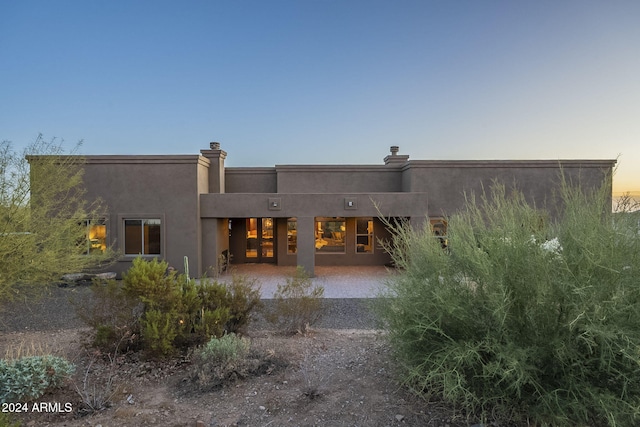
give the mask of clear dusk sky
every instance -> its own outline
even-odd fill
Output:
[[[34,140],[39,135],[63,138],[70,147],[83,139],[82,154],[196,154],[211,141],[221,141],[229,166],[272,166],[276,164],[380,164],[392,144],[413,159],[619,159],[614,191],[640,192],[640,1],[498,0],[392,0],[128,1],[0,0],[0,139],[13,141],[16,149]]]

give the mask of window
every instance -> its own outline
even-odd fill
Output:
[[[102,219],[103,220],[85,220],[83,223],[86,228],[86,254],[98,253],[102,253],[106,251],[106,221]]]
[[[126,255],[159,255],[161,252],[161,219],[124,219],[124,247]]]
[[[373,218],[356,218],[356,253],[373,253],[374,242],[373,225]]]
[[[256,218],[247,218],[246,223],[247,243],[245,256],[248,258],[257,258],[258,256],[258,219]]]
[[[246,249],[245,256],[248,260],[250,258],[256,261],[264,261],[267,259],[273,259],[275,254],[274,237],[274,232],[275,226],[273,218],[246,218]]]
[[[328,218],[316,218],[315,239],[316,253],[345,253],[345,244],[346,224],[344,218],[330,217]]]
[[[293,254],[297,253],[297,218],[289,218],[287,221],[287,254]]]
[[[442,218],[430,218],[430,223],[431,229],[433,233],[440,242],[443,249],[445,249],[448,247],[447,228],[447,221]]]

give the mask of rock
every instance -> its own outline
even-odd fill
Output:
[[[403,422],[403,421],[405,417],[402,415],[399,414],[395,416],[396,420],[399,422]]]
[[[66,283],[72,282],[76,282],[84,279],[86,274],[82,273],[72,273],[70,274],[66,274],[62,276],[62,280]]]
[[[103,280],[116,279],[116,272],[104,272],[102,273],[93,274],[87,273],[74,273],[66,274],[61,277],[63,284],[69,285],[71,284],[76,285],[84,283],[90,283],[95,278]]]

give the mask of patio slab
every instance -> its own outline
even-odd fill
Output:
[[[311,279],[313,284],[324,286],[324,298],[375,298],[383,287],[385,282],[393,272],[384,266],[315,266],[316,276]],[[230,273],[226,273],[219,278],[220,281],[229,282],[234,274],[240,274],[257,280],[261,287],[261,298],[266,299],[272,299],[278,284],[286,284],[286,279],[295,273],[295,267],[283,267],[270,264],[243,264],[239,265],[233,265]]]

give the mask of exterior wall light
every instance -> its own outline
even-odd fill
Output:
[[[269,198],[268,203],[268,209],[271,210],[281,210],[282,203],[280,198]]]
[[[348,197],[344,199],[344,209],[351,210],[356,210],[357,208],[357,198],[353,197]]]

